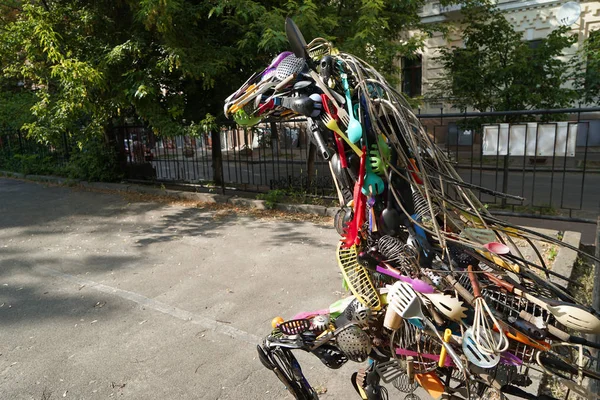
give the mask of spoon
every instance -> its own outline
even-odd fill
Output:
[[[390,177],[388,185],[387,206],[381,213],[380,218],[380,227],[387,233],[392,236],[395,236],[400,230],[400,226],[402,222],[402,218],[394,206],[394,200],[392,192],[393,189],[391,184],[391,180],[392,172],[390,172]]]
[[[352,143],[357,143],[361,139],[363,130],[361,125],[359,121],[355,118],[352,105],[349,87],[347,79],[347,76],[344,71],[341,63],[338,63],[341,73],[340,75],[345,94],[349,117],[349,121],[347,131],[348,137]]]

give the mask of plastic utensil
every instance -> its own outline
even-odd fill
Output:
[[[442,347],[440,353],[438,364],[440,368],[444,367],[446,362],[447,357],[447,352],[445,347]],[[443,341],[447,343],[448,343],[452,335],[452,331],[449,329],[445,329],[443,337]]]
[[[373,194],[377,195],[382,193],[385,189],[385,184],[381,177],[374,173],[371,168],[371,163],[366,163],[366,173],[364,179],[364,183],[362,189],[363,194],[368,195]],[[365,133],[364,138],[364,148],[365,153],[368,148],[367,137]]]
[[[439,362],[441,358],[441,355],[435,354],[429,354],[415,351],[401,348],[396,348],[396,354],[402,356],[406,356],[421,357]],[[444,358],[444,362],[442,366],[455,366],[451,359]],[[446,348],[442,346],[442,352]]]
[[[436,334],[460,371],[464,373],[465,369],[459,357],[450,344],[444,342],[443,339],[435,326],[429,319],[424,316],[422,309],[422,305],[420,300],[410,285],[400,281],[393,284],[388,295],[388,306],[403,318],[408,319],[415,318],[423,321],[428,328]]]
[[[381,212],[380,219],[380,228],[384,231],[391,236],[395,236],[399,233],[402,222],[402,218],[399,213],[394,206],[394,199],[392,191],[393,187],[391,183],[392,172],[390,170],[390,175],[388,180],[388,184],[387,203],[386,208]]]
[[[469,362],[481,368],[492,368],[500,362],[500,354],[491,352],[489,353],[481,351],[480,347],[474,333],[473,327],[471,327],[465,331],[463,335],[463,341],[462,345],[463,353]]]
[[[402,281],[411,284],[412,288],[417,292],[421,293],[422,294],[431,294],[435,292],[435,290],[432,286],[425,282],[419,279],[414,279],[407,276],[401,275],[398,279]]]
[[[355,118],[353,110],[347,76],[344,71],[342,66],[340,62],[339,66],[341,73],[340,75],[346,99],[346,103],[348,110],[349,120],[347,129],[348,137],[352,143],[357,143],[361,139],[363,132],[362,126],[359,121]]]
[[[364,153],[360,160],[359,176],[354,188],[354,213],[353,218],[348,225],[347,233],[343,241],[346,248],[356,245],[360,242],[359,233],[363,225],[365,218],[365,198],[361,191],[364,181],[366,158]]]
[[[369,152],[370,156],[369,160],[370,160],[372,170],[376,173],[380,175],[384,175],[387,166],[390,160],[391,156],[391,150],[385,141],[385,136],[382,134],[380,134],[377,139],[377,144],[372,144]]]
[[[441,397],[445,392],[445,386],[434,371],[423,374],[415,374],[415,379],[423,389],[425,389],[428,393],[433,399],[437,399]]]
[[[465,313],[467,309],[462,301],[455,297],[447,294],[439,293],[433,293],[429,294],[423,294],[423,296],[429,300],[445,317],[455,322],[459,322],[466,317]]]
[[[485,243],[484,246],[485,248],[492,253],[499,255],[502,255],[507,254],[510,252],[510,248],[504,244],[496,242]]]
[[[377,292],[365,268],[358,263],[356,248],[355,245],[348,249],[342,248],[342,243],[340,243],[336,253],[338,264],[352,294],[364,305],[375,311],[381,309],[381,301]]]
[[[322,101],[323,107],[325,111],[321,113],[321,118],[326,127],[334,132],[345,141],[356,154],[361,158],[363,153],[355,144],[351,142],[348,138],[341,130],[335,119],[336,114],[333,114],[331,108],[330,110],[328,102],[329,98],[324,94],[322,94]]]

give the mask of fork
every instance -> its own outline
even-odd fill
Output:
[[[351,148],[359,157],[362,157],[363,153],[356,145],[351,142],[348,138],[341,130],[336,120],[332,118],[329,114],[325,113],[321,113],[321,118],[326,127],[334,132],[340,136]]]
[[[350,121],[350,118],[347,112],[342,108],[343,109],[338,109],[338,111],[337,115],[340,120],[344,125],[348,126]]]

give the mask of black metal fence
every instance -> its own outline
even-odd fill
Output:
[[[600,212],[600,108],[502,112],[418,114],[419,118],[436,143],[446,151],[464,181],[523,197],[524,201],[501,199],[479,192],[480,199],[491,209],[523,215],[551,217],[559,216],[593,221]],[[291,189],[322,196],[334,196],[335,191],[328,165],[319,158],[311,160],[305,121],[298,120],[285,123],[264,123],[252,128],[230,125],[223,126],[220,131],[220,150],[223,180],[226,186],[250,191],[263,192],[274,189]],[[140,128],[130,128],[126,144],[129,163],[151,163],[156,180],[200,183],[213,180],[213,152],[210,134],[194,137],[157,138]]]
[[[0,169],[16,170],[28,173],[36,172],[41,173],[54,171],[59,168],[65,165],[69,155],[69,147],[66,138],[57,146],[43,144],[33,139],[28,138],[24,132],[16,129],[2,129],[0,132]]]
[[[480,199],[490,208],[525,215],[550,217],[557,216],[586,220],[594,223],[600,212],[600,108],[582,109],[536,110],[503,112],[418,114],[422,123],[438,145],[445,149],[463,180],[495,190],[523,197],[523,201],[496,198],[479,192]]]
[[[594,223],[600,211],[600,107],[596,108],[476,113],[418,114],[427,132],[447,153],[464,180],[491,189],[523,197],[523,201],[498,198],[479,192],[480,200],[498,212],[587,220]],[[214,171],[221,171],[224,186],[248,191],[265,192],[275,189],[288,189],[318,196],[336,196],[328,164],[310,152],[309,140],[305,121],[299,120],[283,123],[264,123],[251,128],[231,124],[220,127],[218,148],[214,148],[211,135],[206,133],[195,136],[161,137],[154,135],[150,129],[137,126],[117,127],[116,135],[127,176],[133,180],[141,179],[202,184],[215,181]],[[27,163],[27,157],[34,157],[62,166],[69,155],[66,139],[63,147],[44,146],[26,138],[20,131],[0,131],[0,168],[13,169]]]
[[[230,124],[220,127],[220,152],[222,167],[222,180],[228,186],[247,191],[264,192],[274,189],[289,189],[322,196],[333,196],[335,190],[327,163],[313,157],[314,162],[309,162],[309,141],[305,126],[305,119],[282,123],[264,123],[251,128]],[[214,181],[213,156],[213,145],[211,136],[208,132],[195,137],[181,136],[169,138],[156,137],[151,131],[140,127],[130,127],[125,129],[126,135],[124,139],[127,160],[131,164],[151,164],[153,168],[153,178],[162,181],[175,181],[191,183],[201,183]]]

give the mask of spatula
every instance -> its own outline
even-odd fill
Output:
[[[501,279],[491,274],[486,274],[489,279],[499,286],[510,292],[522,297],[539,306],[553,314],[557,321],[563,325],[574,330],[585,333],[600,333],[600,319],[580,305],[573,304],[545,298],[533,296],[523,290],[524,288]]]
[[[444,342],[443,339],[435,326],[429,319],[425,317],[422,311],[422,304],[416,293],[408,283],[399,281],[393,284],[388,295],[388,302],[390,307],[403,318],[408,319],[415,318],[423,321],[427,327],[435,333],[460,371],[464,373],[465,369],[459,356],[449,344]]]
[[[381,212],[380,219],[380,228],[385,231],[389,235],[394,236],[398,234],[400,230],[400,226],[402,222],[402,219],[399,213],[394,206],[393,187],[391,183],[392,181],[392,174],[391,170],[388,181],[387,194],[387,204],[385,209]]]
[[[477,366],[483,368],[491,368],[498,364],[500,360],[500,355],[497,353],[486,354],[481,351],[480,350],[474,337],[473,330],[470,328],[464,332],[463,337],[462,349],[464,354],[468,361]]]

